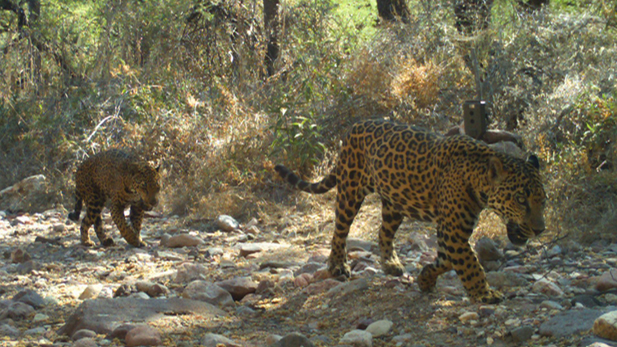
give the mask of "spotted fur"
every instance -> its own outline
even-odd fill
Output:
[[[144,212],[150,210],[157,205],[157,195],[160,189],[160,178],[158,172],[158,168],[154,169],[146,162],[121,150],[113,149],[92,156],[83,162],[77,169],[75,178],[76,186],[76,200],[75,211],[69,214],[69,219],[79,222],[80,212],[84,201],[87,209],[86,215],[82,221],[80,231],[82,244],[89,247],[95,245],[90,239],[88,233],[90,226],[94,225],[95,232],[102,245],[106,247],[114,245],[114,240],[103,231],[101,213],[107,199],[111,200],[110,208],[112,217],[122,236],[128,243],[136,247],[141,247],[145,245],[141,238],[140,233]],[[126,221],[124,211],[130,205],[130,226]]]
[[[469,243],[470,238],[481,211],[486,208],[493,210],[506,222],[509,239],[519,246],[545,230],[544,216],[545,192],[540,177],[538,159],[532,155],[526,160],[515,158],[492,149],[483,143],[462,135],[444,137],[405,125],[383,120],[372,120],[356,123],[344,138],[336,167],[319,183],[308,183],[280,164],[274,168],[282,178],[302,191],[319,194],[337,187],[335,231],[332,240],[328,268],[332,275],[351,275],[347,260],[346,241],[350,227],[367,194],[375,192],[381,196],[383,221],[379,235],[382,267],[387,274],[401,276],[404,269],[393,247],[394,236],[404,217],[437,223],[438,253],[435,263],[425,266],[419,275],[418,284],[424,292],[434,288],[438,276],[454,268],[469,295],[475,302],[496,303],[502,299],[502,294],[490,288],[486,280],[485,273]]]

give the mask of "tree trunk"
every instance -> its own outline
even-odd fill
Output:
[[[264,11],[264,23],[266,34],[268,38],[267,49],[264,62],[266,67],[266,72],[268,77],[274,75],[274,64],[279,55],[279,49],[278,38],[280,27],[280,19],[278,14],[280,2],[280,0],[263,0]]]
[[[405,1],[406,0],[377,0],[377,7],[379,16],[385,21],[390,22],[396,22],[400,18],[401,21],[405,23],[409,23],[410,13]]]
[[[524,8],[533,11],[539,10],[542,6],[548,6],[550,1],[551,0],[529,0],[527,1],[519,0],[519,4]]]
[[[468,35],[472,34],[476,31],[486,29],[490,22],[491,8],[494,0],[456,0],[455,2],[454,9],[456,20],[455,26],[459,32]]]

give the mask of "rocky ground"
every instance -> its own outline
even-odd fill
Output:
[[[546,246],[534,241],[527,248],[501,247],[487,237],[477,241],[476,248],[488,273],[490,284],[503,291],[507,298],[501,305],[471,304],[454,272],[441,277],[434,293],[421,293],[414,281],[423,265],[434,260],[436,242],[426,225],[406,222],[398,236],[398,252],[408,271],[403,278],[384,276],[379,265],[375,233],[349,238],[349,253],[353,274],[351,281],[329,278],[324,270],[327,255],[330,224],[327,220],[312,221],[313,228],[298,228],[299,221],[312,217],[295,212],[283,217],[284,224],[253,220],[241,226],[230,217],[200,224],[174,217],[152,214],[146,219],[142,234],[148,248],[138,249],[128,246],[106,214],[105,225],[118,244],[110,248],[84,248],[79,243],[78,225],[67,223],[65,210],[49,210],[39,214],[10,214],[0,211],[0,337],[0,345],[7,346],[329,346],[615,346],[614,316],[609,313],[617,310],[617,270],[610,272],[617,263],[617,244],[594,244],[588,247],[563,242]],[[378,214],[373,210],[358,217],[358,228],[378,228]]]

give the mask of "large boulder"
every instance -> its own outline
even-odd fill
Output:
[[[45,175],[36,175],[28,177],[17,183],[4,189],[0,190],[0,210],[4,210],[12,212],[42,212],[53,207],[53,202],[48,191],[48,187]]]
[[[138,324],[160,320],[170,315],[193,315],[211,319],[227,316],[226,312],[206,302],[180,298],[158,299],[146,299],[127,297],[122,298],[85,300],[67,320],[65,325],[59,329],[58,334],[72,336],[74,332],[83,329],[88,329],[100,334],[109,335],[117,327],[123,324],[130,323]]]

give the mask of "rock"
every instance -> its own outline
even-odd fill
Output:
[[[205,241],[199,237],[189,234],[179,234],[171,237],[165,241],[165,246],[169,248],[190,247],[201,245],[205,243]]]
[[[617,347],[617,342],[612,341],[593,336],[589,336],[589,337],[583,339],[579,344],[579,346],[592,347]]]
[[[325,280],[310,284],[305,290],[308,295],[314,295],[319,294],[338,286],[342,283],[338,281],[333,279],[325,279]]]
[[[61,223],[54,223],[52,226],[52,230],[57,233],[59,233],[64,232],[66,228],[65,224]]]
[[[486,274],[487,280],[490,285],[498,289],[506,287],[511,287],[526,286],[528,282],[520,275],[516,273],[512,272],[496,271],[498,272],[490,272]]]
[[[73,347],[98,347],[98,344],[97,344],[95,339],[87,337],[75,341],[72,346]]]
[[[216,220],[217,225],[221,230],[226,232],[230,232],[239,228],[239,224],[233,217],[226,215],[220,215]]]
[[[0,191],[0,210],[4,210],[12,212],[16,212],[23,211],[33,213],[38,212],[42,212],[51,208],[54,202],[47,190],[47,184],[45,175],[34,175],[26,178],[19,182]]]
[[[366,329],[367,332],[371,333],[372,337],[377,337],[385,335],[389,333],[393,325],[393,322],[389,320],[385,319],[383,320],[379,320],[370,324]]]
[[[22,302],[31,306],[37,309],[44,307],[46,304],[45,299],[36,292],[28,289],[20,292],[15,295],[12,299],[14,301]]]
[[[58,330],[58,334],[71,336],[76,331],[82,329],[88,329],[101,334],[110,334],[119,324],[149,322],[164,319],[169,315],[180,314],[184,316],[197,315],[212,319],[227,316],[224,311],[210,304],[200,301],[179,298],[159,299],[136,299],[130,298],[96,299],[84,301],[66,321],[65,325]]]
[[[351,345],[355,347],[372,347],[372,336],[369,332],[360,330],[352,330],[344,335],[342,339],[339,341],[339,345],[343,344],[347,344]]]
[[[0,336],[12,337],[14,338],[19,337],[21,333],[20,330],[8,324],[0,324]]]
[[[547,253],[547,256],[550,258],[560,255],[562,252],[562,250],[560,246],[559,245],[555,245],[554,247],[550,249]]]
[[[127,347],[148,346],[158,346],[162,344],[161,338],[159,333],[156,329],[146,325],[139,325],[132,329],[126,334],[125,341]]]
[[[239,301],[248,294],[256,292],[258,283],[254,281],[249,277],[240,277],[214,283],[231,294],[234,300]]]
[[[33,316],[35,311],[33,307],[27,304],[20,302],[12,302],[8,307],[5,313],[7,317],[16,320],[28,319]]]
[[[118,338],[124,340],[128,332],[136,327],[134,324],[121,324],[112,331],[110,335],[110,338],[115,339],[113,338]]]
[[[77,331],[71,336],[71,340],[74,341],[81,340],[79,339],[86,338],[95,338],[96,336],[96,332],[86,329],[82,329]]]
[[[294,332],[287,335],[282,338],[272,345],[272,347],[314,347],[314,344],[305,336],[299,333]]]
[[[174,281],[176,283],[187,283],[194,280],[206,278],[208,271],[205,267],[199,264],[187,263],[180,265]]]
[[[354,250],[364,250],[370,252],[378,252],[379,250],[377,243],[363,240],[362,239],[348,238],[347,240],[347,244],[348,252],[350,252]]]
[[[235,306],[234,300],[232,296],[229,292],[217,285],[200,280],[191,282],[182,293],[182,297],[185,298],[195,300],[204,301],[221,308],[229,306]]]
[[[12,264],[13,263],[20,263],[18,264],[24,263],[31,260],[32,259],[30,255],[24,250],[20,248],[18,248],[12,252],[10,256]]]
[[[241,345],[226,337],[225,336],[211,333],[207,333],[202,340],[201,344],[205,347],[241,347]]]
[[[617,288],[617,269],[612,268],[608,271],[604,272],[600,277],[596,284],[596,290],[601,291],[606,291],[615,288]]]
[[[617,311],[613,311],[608,313],[604,314],[596,319],[593,325],[593,333],[598,336],[602,338],[608,339],[613,341],[617,341]]]
[[[302,274],[312,274],[316,272],[316,271],[325,267],[326,265],[323,263],[312,262],[308,262],[302,266],[297,270],[294,273],[295,276],[298,276]]]
[[[475,320],[476,322],[479,318],[479,314],[475,312],[465,312],[458,317],[460,321],[464,323],[470,321]]]
[[[540,335],[545,336],[564,337],[588,331],[593,327],[595,319],[602,315],[601,311],[592,309],[585,309],[581,310],[570,310],[556,315],[544,323],[540,327]]]
[[[49,318],[50,317],[46,315],[41,313],[36,313],[32,320],[33,323],[41,323],[48,320]]]
[[[547,278],[543,278],[533,284],[532,289],[533,292],[540,293],[553,297],[560,297],[564,295],[563,291],[556,284],[551,282]]]
[[[552,310],[562,310],[564,309],[563,306],[556,302],[548,300],[545,300],[541,302],[540,307],[542,308],[546,308]]]
[[[487,237],[483,237],[477,241],[475,247],[475,251],[478,258],[480,262],[493,261],[499,260],[503,258],[503,252],[498,248],[496,243],[491,239]]]
[[[114,298],[119,297],[125,297],[137,292],[138,291],[135,285],[126,283],[121,285],[115,290],[115,291],[113,295]]]
[[[100,293],[102,289],[102,285],[88,285],[80,295],[79,298],[81,300],[91,299],[97,297],[99,293]]]
[[[294,278],[294,285],[297,287],[302,288],[308,286],[311,282],[313,280],[312,275],[311,275],[307,273],[304,273]]]
[[[259,267],[260,271],[266,268],[277,269],[288,269],[292,267],[298,266],[299,264],[295,262],[285,261],[266,261],[262,263],[261,263]]]
[[[343,296],[350,293],[363,290],[368,288],[368,282],[366,278],[361,278],[349,282],[345,282],[340,284],[339,285],[328,290],[327,295],[332,297],[339,296]]]
[[[414,335],[410,333],[406,334],[398,335],[392,338],[392,342],[396,343],[398,345],[396,346],[405,345],[404,343],[411,341],[414,339]]]
[[[529,340],[535,331],[535,328],[531,326],[526,325],[515,329],[511,331],[511,335],[513,339],[514,342],[523,342]]]
[[[263,242],[258,243],[247,243],[241,244],[239,248],[240,250],[240,256],[245,257],[251,254],[256,253],[267,251],[271,251],[279,249],[288,247],[288,245],[281,244],[275,243]]]
[[[138,291],[146,293],[150,297],[156,297],[167,296],[169,293],[169,289],[165,286],[161,284],[150,282],[152,281],[138,281],[135,285]]]
[[[219,247],[209,247],[204,254],[205,257],[220,256],[224,254],[224,252],[223,248]]]
[[[579,294],[581,295],[577,295],[571,299],[571,303],[574,307],[577,304],[582,304],[584,307],[591,308],[598,306],[602,306],[601,302],[594,296],[585,294]]]

